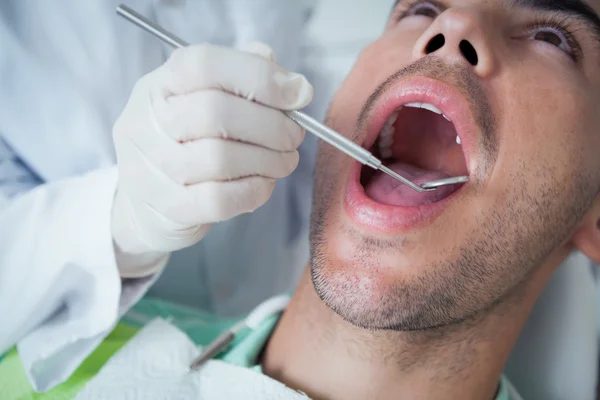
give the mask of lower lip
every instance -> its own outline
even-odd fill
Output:
[[[424,226],[434,220],[443,211],[462,189],[462,187],[443,200],[434,203],[412,207],[404,207],[392,206],[376,202],[367,196],[360,180],[363,165],[354,161],[344,200],[344,207],[347,215],[360,228],[378,233],[389,234],[398,234]]]

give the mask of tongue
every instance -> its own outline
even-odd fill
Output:
[[[458,189],[459,185],[450,185],[440,187],[433,191],[423,192],[420,193],[403,184],[386,174],[377,170],[365,187],[365,191],[368,197],[377,202],[388,205],[410,207],[424,205],[440,201],[449,196]],[[418,184],[429,181],[447,178],[450,176],[442,172],[422,169],[411,165],[400,162],[396,162],[386,166],[395,172]]]

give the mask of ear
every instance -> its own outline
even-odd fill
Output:
[[[598,197],[593,207],[592,208],[581,222],[573,236],[571,241],[579,250],[596,263],[600,265],[600,197]]]

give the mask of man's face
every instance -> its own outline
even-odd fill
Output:
[[[461,321],[501,301],[570,236],[600,191],[600,44],[593,14],[581,15],[600,6],[600,1],[589,2],[587,9],[577,8],[577,1],[537,0],[449,0],[441,1],[399,1],[381,37],[364,50],[333,101],[328,114],[328,125],[370,150],[395,171],[418,182],[450,176],[469,174],[468,184],[421,195],[383,175],[363,166],[326,144],[321,145],[318,160],[311,241],[313,282],[321,298],[342,317],[362,327],[407,330],[425,329]]]

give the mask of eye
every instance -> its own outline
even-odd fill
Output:
[[[403,2],[399,9],[395,13],[395,17],[391,20],[398,21],[408,17],[419,16],[434,19],[441,14],[441,9],[435,1],[426,1],[414,0],[411,2]]]
[[[405,16],[423,16],[429,18],[436,18],[440,13],[438,7],[431,3],[427,2],[421,2],[416,4],[409,8],[405,14]]]
[[[560,50],[576,61],[581,57],[581,49],[577,41],[567,26],[565,26],[562,22],[550,20],[551,21],[543,21],[530,27],[528,36],[530,40],[546,43]]]
[[[436,18],[440,13],[438,8],[434,5],[426,2],[421,3],[417,4],[412,7],[407,11],[406,16],[423,16],[429,18]]]
[[[554,32],[550,30],[540,31],[533,35],[533,39],[546,42],[559,48],[563,49],[564,46],[568,47],[568,43],[563,39],[559,33]]]

